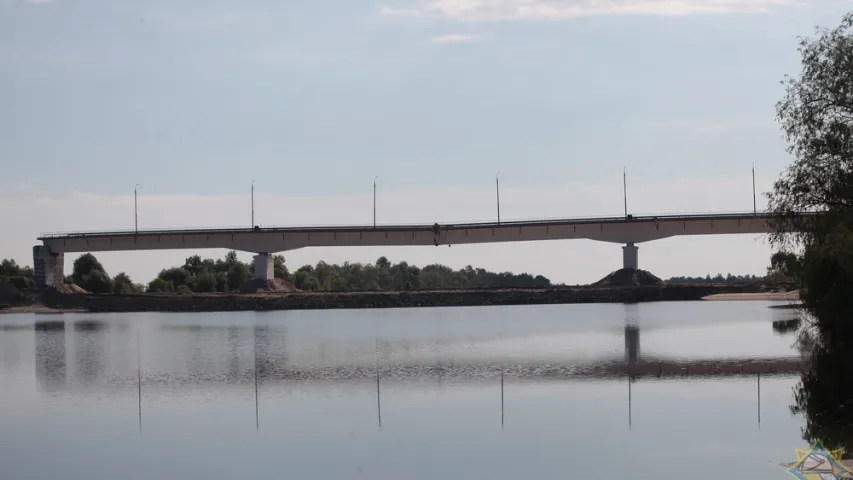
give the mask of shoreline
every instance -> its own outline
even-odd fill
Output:
[[[1,309],[0,313],[36,313],[45,314],[93,312],[206,312],[384,308],[403,308],[457,306],[488,306],[598,303],[633,303],[671,301],[738,301],[797,300],[797,291],[785,291],[777,285],[751,284],[696,284],[612,287],[584,286],[549,288],[522,288],[400,291],[253,293],[157,294],[151,293],[117,294],[63,293],[52,290],[45,292],[39,300],[30,305],[22,305]]]
[[[799,291],[790,291],[786,292],[765,292],[743,293],[720,293],[707,296],[701,299],[708,301],[793,301],[799,301]]]

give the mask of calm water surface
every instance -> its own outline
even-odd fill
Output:
[[[771,322],[791,318],[792,312],[770,309],[767,302],[673,302],[632,305],[582,305],[200,314],[0,315],[0,479],[334,479],[367,478],[375,479],[662,478],[790,478],[780,463],[797,459],[793,449],[808,447],[799,434],[804,419],[789,412],[796,376],[644,379],[596,378],[573,374],[575,367],[613,361],[795,357],[794,335],[775,332]],[[560,375],[538,373],[557,366]]]

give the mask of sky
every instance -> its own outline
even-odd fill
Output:
[[[853,1],[789,0],[399,0],[229,1],[0,0],[0,232],[0,255],[31,265],[31,248],[41,232],[133,228],[133,189],[138,184],[139,228],[250,225],[250,185],[255,184],[256,224],[285,226],[372,222],[372,187],[376,177],[378,223],[404,223],[490,220],[495,218],[495,175],[501,175],[501,219],[622,214],[622,170],[627,168],[629,212],[636,214],[753,210],[751,168],[755,165],[759,209],[766,204],[762,195],[791,161],[774,115],[784,75],[798,73],[797,36],[811,35],[817,25],[836,26]],[[528,272],[571,284],[594,281],[622,265],[619,245],[580,240],[474,246],[304,249],[284,253],[290,267],[319,262],[371,262],[383,254],[391,260]],[[764,237],[748,236],[676,237],[640,245],[640,266],[659,276],[764,273],[771,250]],[[161,268],[181,263],[188,255],[222,256],[223,250],[97,253],[111,275],[123,270],[139,281],[149,281]]]

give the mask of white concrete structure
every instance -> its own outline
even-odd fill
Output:
[[[50,285],[61,280],[61,254],[72,252],[222,248],[256,253],[255,277],[263,279],[273,278],[272,253],[305,247],[332,246],[416,246],[577,239],[586,239],[623,244],[623,267],[638,268],[638,243],[682,235],[762,234],[771,232],[768,222],[773,217],[763,214],[737,213],[724,214],[591,218],[456,224],[300,227],[225,229],[155,230],[52,234],[41,235],[42,247],[34,247],[34,260],[45,267],[45,276],[36,278],[39,285]]]

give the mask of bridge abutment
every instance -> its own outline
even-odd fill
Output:
[[[253,278],[257,280],[272,280],[274,277],[274,266],[273,255],[265,253],[260,253],[254,256],[254,273]]]
[[[627,245],[622,247],[623,253],[623,268],[628,269],[638,269],[638,247],[633,244],[635,243],[628,243]]]
[[[33,246],[33,257],[34,279],[39,290],[43,290],[48,287],[60,285],[64,282],[64,253],[52,253],[46,246],[40,245]]]

